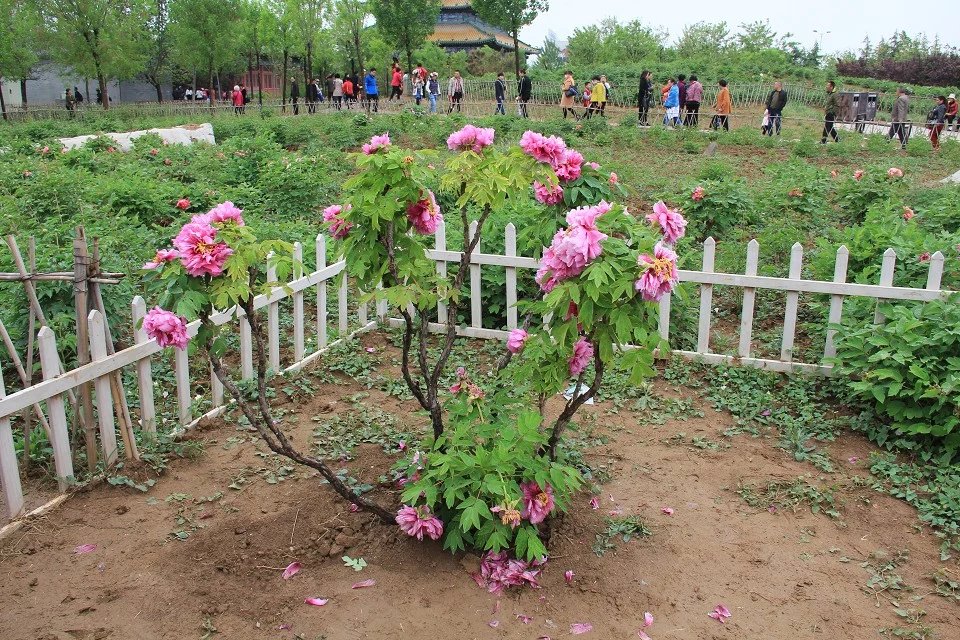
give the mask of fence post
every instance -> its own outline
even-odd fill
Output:
[[[305,324],[304,317],[304,295],[302,290],[298,290],[292,295],[293,313],[294,361],[298,363],[303,360],[305,348],[304,345]],[[303,247],[300,241],[294,243],[293,251],[294,269],[294,279],[298,279],[302,278],[304,274],[303,263]]]
[[[515,267],[507,266],[505,270],[506,293],[507,315],[507,329],[513,329],[518,327],[517,292],[517,271]],[[505,254],[509,257],[516,257],[516,229],[513,223],[508,223],[505,229]]]
[[[839,284],[845,283],[849,256],[849,251],[843,244],[837,250],[833,282]],[[840,294],[835,294],[831,296],[828,320],[829,325],[836,324],[841,321],[844,296]],[[830,358],[836,356],[836,346],[835,342],[836,330],[832,329],[828,327],[825,343],[824,358]]]
[[[59,488],[64,491],[73,480],[74,476],[73,464],[63,394],[46,399],[47,410],[51,431],[51,443],[54,453],[54,459]],[[55,378],[60,375],[59,355],[57,349],[54,332],[47,325],[39,330],[37,337],[37,343],[43,378],[47,380]]]
[[[479,329],[482,325],[482,305],[481,282],[481,265],[471,263],[469,267],[470,273],[471,317],[471,326]],[[469,227],[469,236],[471,243],[480,231],[478,227],[478,221],[472,221]],[[479,241],[474,250],[474,254],[481,252],[481,245]],[[464,247],[465,252],[468,247]]]
[[[137,361],[137,372],[141,419],[141,427],[145,434],[156,434],[156,418],[153,389],[151,359],[148,357]],[[145,300],[139,295],[133,299],[131,306],[133,325],[133,332],[136,345],[147,342],[148,338],[142,326],[146,311]]]
[[[446,251],[446,239],[445,222],[441,219],[438,223],[435,235],[435,247],[437,251]],[[443,325],[446,321],[447,309],[446,305],[441,298],[437,304],[438,318],[438,322]],[[444,281],[447,277],[447,265],[446,261],[442,259],[437,259],[436,266],[438,277]]]
[[[347,269],[343,270],[338,293],[338,323],[339,337],[345,337],[349,328],[348,315],[348,280]],[[341,256],[340,260],[345,262],[345,257]]]
[[[20,515],[24,507],[24,502],[11,425],[9,417],[5,416],[0,419],[0,483],[3,489],[7,518],[12,519]],[[0,400],[6,397],[2,377],[0,375]]]
[[[237,306],[236,313],[239,323],[241,362],[241,376],[243,380],[248,380],[253,378],[253,359],[252,330],[248,320],[244,311]]]
[[[931,257],[929,263],[928,277],[926,285],[926,290],[940,290],[942,277],[944,266],[944,257],[941,251],[936,251]]]
[[[269,366],[275,374],[280,373],[280,354],[279,331],[279,302],[270,302],[268,305],[267,321],[268,327],[268,360]],[[268,282],[273,283],[277,281],[276,269],[274,265],[268,264],[266,277]],[[273,257],[268,255],[268,261]]]
[[[888,248],[883,255],[879,285],[889,287],[893,286],[894,273],[896,260],[896,253],[893,248]],[[884,299],[877,299],[876,308],[874,319],[874,324],[881,324],[886,320],[880,310],[880,306]]]
[[[327,306],[327,279],[316,285],[316,294],[317,298],[316,315],[317,349],[322,349],[326,346],[328,341],[327,328],[328,317]],[[322,234],[318,234],[316,238],[315,248],[316,258],[316,268],[318,272],[326,267],[326,255],[325,238]]]
[[[697,353],[709,353],[710,330],[712,309],[712,298],[713,284],[702,284],[700,294],[700,304],[698,326]],[[713,273],[715,260],[715,240],[709,236],[704,243],[704,252],[702,269],[703,273]]]
[[[781,354],[781,361],[792,362],[798,309],[799,291],[788,291],[786,295],[786,301]],[[799,280],[801,275],[803,248],[798,241],[792,247],[788,278],[792,280]]]
[[[112,466],[116,461],[118,456],[113,398],[110,383],[110,374],[105,374],[97,377],[94,382],[99,427],[106,468]],[[104,360],[108,357],[103,328],[103,317],[98,310],[94,310],[89,313],[87,320],[89,332],[91,362],[96,362]],[[125,443],[125,458],[130,459],[136,458],[136,445],[128,435],[122,431]]]
[[[744,287],[743,292],[743,299],[738,354],[742,358],[750,358],[756,293],[756,287]],[[759,244],[755,238],[748,243],[746,261],[745,276],[755,276],[758,270]]]

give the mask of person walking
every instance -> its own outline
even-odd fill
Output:
[[[605,110],[606,104],[612,99],[612,91],[610,83],[605,75],[600,75],[600,81],[603,86],[603,100],[599,103],[600,109],[600,115],[605,117]]]
[[[427,84],[427,91],[430,105],[429,112],[433,114],[437,114],[437,105],[440,94],[440,87],[438,73],[436,72],[431,72]]]
[[[583,119],[589,119],[591,115],[591,103],[592,87],[595,80],[590,80],[585,82],[583,90],[580,96],[581,103],[584,108]]]
[[[376,69],[370,69],[368,73],[364,78],[364,92],[366,96],[367,112],[378,112],[379,98],[376,73]]]
[[[944,130],[948,131],[955,130],[955,131],[960,130],[960,123],[954,127],[953,124],[958,118],[958,105],[955,94],[952,93],[947,96],[946,107],[946,119],[947,125]],[[82,98],[75,88],[75,93],[78,103],[82,101]]]
[[[778,136],[781,134],[781,126],[782,112],[787,103],[787,94],[783,88],[782,82],[778,81],[774,83],[774,89],[769,93],[765,103],[769,119],[766,134],[772,137],[775,129]]]
[[[828,137],[832,137],[835,142],[839,143],[839,136],[835,128],[835,123],[837,115],[839,111],[839,103],[836,94],[836,86],[834,80],[827,81],[826,89],[825,120],[822,135],[821,144],[827,144]]]
[[[414,72],[412,76],[412,87],[414,100],[416,105],[420,106],[421,102],[425,95],[426,81],[426,77],[422,76],[420,72],[422,68],[418,64],[418,68]]]
[[[564,72],[564,79],[562,85],[562,92],[560,104],[564,119],[566,119],[568,112],[577,120],[577,115],[574,107],[576,103],[576,98],[578,93],[572,71],[568,70]]]
[[[678,126],[680,123],[679,112],[680,114],[679,97],[679,86],[674,78],[669,78],[667,85],[666,99],[662,102],[665,110],[664,120],[664,124],[670,127]]]
[[[75,102],[77,106],[81,105],[83,103],[84,97],[77,86],[74,86],[73,90],[74,94]]]
[[[308,114],[315,114],[316,110],[316,105],[319,93],[319,86],[316,80],[308,80],[305,90],[305,99],[308,109]]]
[[[685,109],[687,97],[687,87],[686,76],[680,73],[677,77],[677,82],[679,98],[679,108],[681,115],[685,112]]]
[[[64,96],[65,102],[65,107],[68,112],[69,118],[74,118],[75,116],[76,99],[72,89],[66,87]]]
[[[943,95],[935,97],[935,108],[929,113],[927,127],[930,131],[930,140],[934,151],[938,151],[940,147],[939,137],[944,128],[944,124],[946,115],[946,107],[947,98]]]
[[[231,97],[235,116],[240,116],[243,112],[243,103],[244,97],[239,85],[234,85]]]
[[[600,76],[594,76],[590,97],[590,110],[591,114],[598,114],[602,116],[605,106],[607,100],[606,95],[606,86]]]
[[[293,115],[295,116],[299,114],[299,108],[298,101],[300,97],[300,91],[297,79],[295,77],[291,79],[290,95],[293,111]]]
[[[529,118],[528,107],[528,103],[532,95],[532,82],[527,75],[527,70],[523,67],[519,73],[517,97],[519,115],[523,118]]]
[[[505,110],[506,82],[504,72],[499,72],[495,84],[495,98],[497,103],[495,111],[495,114],[506,115]]]
[[[732,101],[727,80],[721,78],[718,82],[719,89],[714,106],[715,114],[712,123],[712,128],[718,131],[721,126],[724,130],[729,131],[729,120],[732,110]]]
[[[392,101],[395,97],[398,101],[402,101],[403,83],[403,73],[398,64],[393,68],[391,80],[391,92],[388,101]]]
[[[899,138],[901,149],[906,149],[906,144],[908,140],[907,129],[908,125],[909,103],[909,98],[906,89],[902,87],[898,87],[897,92],[897,97],[894,103],[891,115],[891,125],[888,134],[888,139],[892,140],[895,135]]]
[[[354,86],[351,78],[348,74],[344,74],[342,89],[344,101],[346,105],[347,110],[351,110],[351,103],[354,99]]]
[[[703,95],[703,88],[696,75],[691,75],[686,88],[686,104],[685,102],[686,111],[683,124],[686,126],[698,127],[699,111]]]
[[[243,101],[243,107],[241,110],[241,114],[245,114],[245,105],[250,102],[250,97],[247,89],[244,83],[240,82],[240,89]]]
[[[644,127],[648,127],[648,115],[651,103],[653,86],[652,84],[651,73],[649,70],[643,70],[639,81],[638,102],[638,126]]]
[[[343,87],[344,83],[339,73],[334,74],[333,86],[333,90],[331,94],[331,99],[336,110],[341,112],[342,108],[344,94]]]
[[[462,109],[462,103],[464,96],[464,84],[459,70],[455,70],[453,75],[448,82],[448,92],[449,102],[448,113],[452,113],[455,109],[459,114]]]

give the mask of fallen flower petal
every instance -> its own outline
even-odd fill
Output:
[[[367,347],[366,350],[366,352],[371,353],[375,353],[376,351],[376,349],[372,347]]]
[[[292,629],[292,625],[288,623],[282,623],[284,624],[280,624],[277,628],[277,630],[288,630]]]
[[[675,512],[674,508],[668,507],[663,507],[661,510],[662,513],[669,516],[674,514]]]
[[[302,565],[300,562],[293,562],[286,567],[283,572],[282,577],[285,581],[291,578],[295,575],[301,571]]]
[[[731,617],[732,615],[730,611],[726,606],[722,604],[718,604],[714,610],[722,616],[722,617],[727,618]]]
[[[329,599],[325,599],[321,598],[311,597],[304,600],[305,603],[314,606],[322,606],[326,605],[329,601]]]
[[[524,624],[529,624],[532,622],[533,618],[529,616],[522,614],[516,614],[516,618]]]
[[[74,548],[74,553],[79,555],[80,554],[84,554],[89,553],[97,549],[97,544],[84,544],[78,546]]]
[[[599,509],[599,498],[595,496],[591,498],[589,503],[592,509],[595,510]]]
[[[850,456],[852,457],[848,458],[848,462],[851,464],[855,464],[858,460],[859,458],[856,456]]]
[[[644,628],[651,627],[654,622],[654,616],[649,612],[644,612]]]
[[[571,570],[567,570],[564,574],[564,578],[567,584],[571,584],[573,580],[575,573]]]
[[[648,634],[647,634],[641,629],[642,630],[638,630],[638,637],[642,640],[652,640]]]
[[[353,584],[351,588],[356,589],[365,588],[375,586],[376,582],[374,579],[369,579]]]
[[[499,621],[497,620],[492,620],[494,621],[491,621],[487,624],[492,628],[497,628],[499,625]]]
[[[712,618],[722,623],[724,623],[724,618],[716,611],[712,611],[707,614],[707,615]]]
[[[573,623],[570,627],[570,633],[573,635],[579,635],[590,632],[593,628],[591,623]]]
[[[349,507],[349,511],[352,513],[355,513],[360,511],[360,507],[356,504],[355,503],[351,503]]]

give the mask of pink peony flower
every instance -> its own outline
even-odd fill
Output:
[[[790,190],[788,195],[791,197],[798,198],[803,197],[803,191],[799,188],[794,188]]]
[[[594,355],[594,348],[592,344],[584,338],[580,338],[574,345],[573,354],[569,360],[569,369],[571,376],[577,376],[585,370]]]
[[[918,257],[919,262],[923,263],[931,261],[930,260],[931,256],[929,252],[922,252]]]
[[[112,146],[108,146],[106,150],[108,154],[109,153],[115,153],[116,151],[116,149]]]
[[[547,484],[543,490],[535,481],[521,483],[521,490],[523,494],[523,507],[521,515],[533,524],[542,523],[553,510],[555,506],[553,495],[553,489]]]
[[[836,170],[831,170],[830,174],[831,176],[831,178],[836,179],[839,175],[838,171]]]
[[[561,181],[566,182],[573,181],[580,177],[582,170],[582,166],[584,159],[581,153],[571,149],[566,149],[559,160],[554,162],[552,166],[557,176]]]
[[[424,505],[419,507],[403,506],[397,513],[396,522],[405,533],[422,541],[425,533],[431,540],[438,540],[443,534],[443,524],[437,517],[432,515],[428,506]]]
[[[546,137],[539,133],[527,130],[522,136],[520,142],[521,149],[528,155],[543,163],[548,163],[552,165],[562,160],[566,147],[565,143],[562,138],[554,136]]]
[[[171,166],[172,164],[172,160],[168,158],[166,158],[163,160],[163,164],[166,166]]]
[[[914,210],[907,206],[903,206],[903,220],[908,221],[914,218],[915,214]]]
[[[529,337],[528,331],[518,328],[510,331],[507,343],[507,348],[510,353],[516,354],[522,351],[525,343]]]
[[[864,170],[858,170],[854,171],[853,176],[855,180],[860,181],[865,173]]]
[[[553,186],[545,185],[536,180],[533,184],[535,199],[542,204],[550,206],[558,204],[563,201],[563,187],[557,184]]]
[[[156,253],[153,259],[143,265],[142,269],[147,270],[152,270],[167,262],[169,262],[179,257],[179,253],[173,249],[159,249]]]
[[[544,253],[535,279],[544,291],[549,292],[560,282],[578,275],[601,253],[601,241],[608,237],[597,229],[596,222],[597,218],[611,210],[612,206],[604,201],[593,207],[581,207],[570,211],[567,215],[568,229],[556,232],[551,245]]]
[[[425,235],[435,234],[436,232],[438,223],[442,220],[442,216],[434,195],[432,191],[428,191],[426,198],[422,198],[416,202],[411,204],[407,208],[407,216],[410,223],[418,233]]]
[[[225,243],[216,241],[217,229],[208,223],[198,222],[191,222],[184,225],[174,240],[174,245],[178,251],[181,262],[189,275],[199,277],[208,275],[215,277],[222,274],[225,262],[233,252]]]
[[[589,503],[591,507],[592,510],[598,510],[600,505],[599,497],[598,496],[594,496],[590,499]]]
[[[904,174],[901,168],[894,167],[890,167],[887,172],[888,177],[894,179],[902,178]]]
[[[705,189],[701,186],[697,186],[691,194],[691,200],[698,202],[703,200],[705,196]]]
[[[151,156],[155,156],[159,153],[158,149],[154,148],[150,149],[149,153]]]
[[[48,146],[44,146],[41,150],[41,154],[45,155],[49,153],[50,153],[50,147]]]
[[[180,198],[176,204],[176,208],[185,211],[190,208],[191,204],[190,200],[185,198]]]
[[[530,563],[514,558],[510,558],[507,552],[487,552],[482,559],[480,573],[472,575],[477,584],[492,593],[500,595],[504,589],[525,584],[535,587],[539,587],[538,578],[545,560]]]
[[[608,181],[611,186],[613,186],[617,185],[619,180],[618,176],[615,172],[611,172],[610,176]]]
[[[142,324],[144,330],[148,336],[156,340],[160,347],[174,346],[179,349],[185,349],[189,340],[187,332],[186,319],[157,306],[147,312]]]
[[[598,163],[592,161],[587,163],[587,166],[594,170],[599,170],[600,166]]]
[[[574,574],[575,575],[573,570],[568,570],[564,572],[564,577],[565,581],[568,585],[573,583]]]
[[[448,149],[462,151],[471,150],[479,154],[484,148],[493,144],[495,133],[494,128],[482,128],[469,124],[460,130],[450,135],[447,140]]]
[[[23,178],[29,178],[33,176],[32,172],[28,170],[24,170],[22,173]]]
[[[362,146],[362,152],[367,155],[371,155],[377,152],[379,150],[391,146],[391,142],[389,134],[385,133],[378,136],[373,136],[370,141]]]
[[[347,205],[345,209],[342,205],[335,204],[327,207],[323,212],[323,221],[330,225],[330,232],[333,238],[340,240],[344,239],[348,234],[349,230],[353,227],[352,223],[344,219],[343,215],[350,210],[351,205]]]
[[[214,224],[228,222],[232,222],[239,226],[244,226],[244,221],[242,217],[242,210],[237,207],[230,201],[225,201],[212,209],[206,214],[196,215],[191,220],[195,222],[205,222],[209,224]]]
[[[662,200],[653,205],[653,212],[645,217],[651,224],[659,226],[662,233],[664,242],[670,245],[674,244],[685,235],[685,230],[687,223],[683,216],[676,210],[669,209]]]
[[[678,282],[678,272],[676,266],[677,254],[661,243],[656,243],[653,257],[642,253],[638,258],[638,264],[645,269],[641,276],[635,283],[636,290],[641,292],[644,301],[659,301],[662,296],[671,292]]]

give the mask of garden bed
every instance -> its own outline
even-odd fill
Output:
[[[881,629],[904,631],[911,638],[949,637],[958,617],[956,598],[937,597],[933,576],[940,568],[937,537],[919,525],[914,508],[872,489],[867,463],[874,446],[847,432],[821,448],[837,471],[823,474],[773,445],[775,433],[732,435],[739,423],[727,411],[716,411],[693,373],[659,379],[639,397],[617,397],[615,381],[602,401],[584,408],[577,437],[589,446],[583,454],[601,484],[598,510],[590,507],[591,492],[580,493],[568,514],[554,524],[550,559],[541,576],[541,587],[490,595],[470,578],[478,559],[444,553],[438,543],[420,543],[347,508],[311,471],[275,457],[233,414],[203,425],[190,437],[204,443],[204,453],[196,459],[174,461],[148,493],[103,484],[75,495],[58,510],[30,522],[0,546],[0,627],[4,640],[127,638],[513,638],[569,637],[572,623],[591,623],[590,638],[635,637],[647,610],[656,618],[647,632],[654,638],[878,638]],[[413,403],[389,394],[399,353],[386,335],[372,334],[299,377],[276,382],[274,405],[296,444],[351,456],[340,465],[381,500],[395,499],[391,482],[380,482],[399,455],[399,440],[412,443],[425,423]],[[627,541],[604,537],[613,524],[624,530],[634,515],[650,534]],[[723,625],[706,615],[722,602],[733,614]],[[350,377],[328,368],[335,358],[353,363]],[[281,579],[282,569],[295,560],[304,566],[291,580]],[[343,565],[344,554],[367,563],[360,573]],[[474,363],[493,345],[473,343]],[[306,597],[329,598],[323,608],[303,604]],[[351,589],[356,582],[375,579],[373,587]],[[97,545],[90,553],[75,554],[76,546]]]

